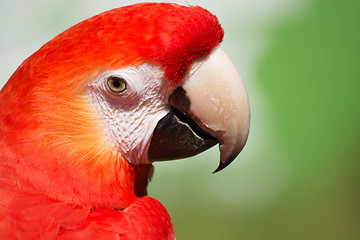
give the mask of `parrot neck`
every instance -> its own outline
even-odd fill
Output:
[[[148,182],[152,176],[153,168],[152,164],[146,165],[134,165],[130,164],[120,156],[111,153],[96,157],[77,153],[75,154],[70,151],[60,151],[63,149],[53,149],[50,151],[44,147],[39,149],[40,143],[33,140],[25,141],[25,139],[20,140],[20,136],[15,136],[11,135],[11,131],[0,131],[1,136],[0,143],[1,148],[0,155],[0,190],[4,190],[10,198],[15,193],[35,195],[40,195],[49,199],[66,203],[77,206],[116,208],[126,208],[135,202],[138,197],[147,195],[146,189]],[[28,136],[36,136],[36,133],[22,133]],[[17,183],[12,185],[4,184],[6,182]]]
[[[146,165],[134,166],[129,164],[124,160],[116,165],[109,171],[109,166],[99,166],[88,169],[71,166],[62,166],[56,162],[47,159],[47,163],[53,162],[50,164],[34,165],[37,163],[20,160],[15,167],[15,171],[20,179],[34,187],[34,193],[41,193],[52,199],[73,204],[80,206],[84,206],[115,208],[119,209],[128,207],[139,197],[146,196],[147,192],[146,188],[154,170],[152,165]]]

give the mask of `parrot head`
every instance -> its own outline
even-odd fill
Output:
[[[249,132],[249,102],[245,87],[234,65],[220,46],[224,33],[216,17],[203,8],[170,4],[145,4],[134,5],[108,11],[86,20],[65,31],[46,44],[24,62],[11,77],[0,93],[1,111],[1,142],[8,162],[19,167],[19,175],[24,179],[30,179],[31,184],[37,189],[46,191],[48,195],[56,199],[91,205],[125,206],[138,196],[145,195],[147,183],[153,173],[152,162],[183,158],[195,155],[217,144],[220,150],[220,162],[217,172],[231,163],[244,147]]]

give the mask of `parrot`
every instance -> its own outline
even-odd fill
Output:
[[[139,3],[106,11],[81,22],[66,30],[45,44],[22,63],[0,91],[0,239],[30,239],[119,239],[123,240],[146,239],[175,239],[174,227],[166,209],[158,200],[147,195],[147,187],[154,173],[153,163],[191,157],[218,144],[220,155],[220,163],[215,173],[228,166],[243,149],[249,135],[250,115],[249,100],[245,86],[236,67],[220,45],[224,36],[224,31],[217,17],[202,7],[169,3]]]

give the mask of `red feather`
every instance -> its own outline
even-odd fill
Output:
[[[82,22],[67,30],[47,43],[20,66],[0,92],[0,239],[55,239],[106,239],[174,239],[174,232],[171,221],[165,209],[157,200],[145,196],[148,182],[152,175],[153,170],[151,165],[132,166],[114,149],[110,148],[102,133],[102,127],[97,118],[96,113],[90,105],[86,93],[87,82],[101,71],[150,62],[162,66],[169,81],[178,82],[182,80],[189,66],[195,58],[206,56],[223,39],[223,31],[216,17],[203,8],[161,3],[162,4],[146,3],[115,9],[98,15]]]
[[[76,228],[62,228],[59,233],[58,239],[91,239],[98,235],[102,237],[96,239],[116,239],[127,240],[150,239],[175,239],[174,231],[172,225],[171,220],[167,213],[166,209],[156,199],[149,197],[143,197],[138,199],[135,203],[126,209],[122,210],[100,209],[95,209],[90,212],[86,221]]]

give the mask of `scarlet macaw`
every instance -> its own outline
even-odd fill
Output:
[[[155,199],[147,196],[146,187],[153,174],[152,161],[188,157],[203,151],[218,143],[220,148],[220,165],[216,171],[223,169],[240,153],[246,141],[249,128],[249,103],[245,88],[237,70],[219,45],[223,38],[223,31],[216,17],[203,8],[199,7],[160,3],[146,3],[128,6],[108,11],[81,22],[55,37],[22,63],[0,92],[0,239],[175,239],[174,229],[166,209]]]

